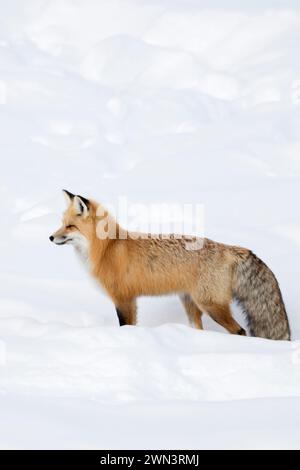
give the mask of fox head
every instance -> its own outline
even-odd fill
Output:
[[[63,216],[62,226],[53,234],[49,237],[50,241],[58,245],[73,244],[75,247],[80,248],[86,245],[93,235],[95,230],[94,224],[95,218],[95,204],[82,196],[75,195],[66,190],[62,190],[67,203],[67,209]]]

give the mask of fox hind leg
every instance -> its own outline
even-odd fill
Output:
[[[198,329],[203,329],[202,318],[202,312],[195,303],[192,299],[190,295],[186,294],[180,296],[181,301],[184,307],[188,317],[191,325]]]
[[[229,305],[208,305],[203,307],[204,309],[214,321],[223,327],[232,334],[246,336],[246,332],[235,320],[232,315],[231,310]]]

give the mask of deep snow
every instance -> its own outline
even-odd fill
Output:
[[[0,194],[1,231],[0,244],[0,353],[6,351],[6,361],[0,361],[0,448],[77,448],[196,448],[299,447],[300,423],[300,311],[299,290],[300,222],[298,212],[300,164],[300,63],[298,47],[300,39],[300,13],[297,2],[253,2],[177,0],[100,0],[0,1],[0,129],[1,159]],[[139,328],[119,328],[112,304],[87,277],[70,247],[54,247],[47,238],[59,225],[64,202],[60,192],[63,188],[113,204],[123,195],[132,202],[153,203],[202,203],[205,208],[205,235],[217,240],[249,247],[268,263],[280,281],[292,327],[293,343],[275,343],[259,339],[231,337],[206,317],[204,333],[189,328],[180,303],[176,298],[140,299]],[[236,315],[243,322],[236,306]]]

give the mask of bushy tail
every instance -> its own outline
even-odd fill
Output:
[[[235,267],[233,283],[234,297],[242,307],[247,317],[251,335],[276,340],[291,340],[290,328],[287,315],[278,282],[271,270],[267,267],[265,263],[249,251],[238,256],[237,263]]]

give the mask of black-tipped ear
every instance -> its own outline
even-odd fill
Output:
[[[76,196],[79,198],[80,198],[80,200],[84,203],[88,210],[90,207],[90,201],[87,199],[79,195]]]
[[[73,204],[76,210],[78,216],[81,216],[86,217],[89,213],[89,206],[90,204],[88,200],[77,195],[74,197]]]
[[[75,196],[75,195],[68,191],[64,189],[63,188],[63,193],[65,197],[67,203],[70,204],[73,200]]]

